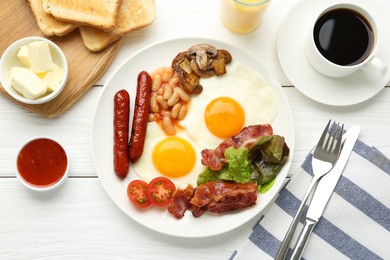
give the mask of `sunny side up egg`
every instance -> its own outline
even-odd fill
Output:
[[[277,114],[278,108],[278,99],[275,93],[262,77],[251,68],[241,63],[233,62],[226,67],[228,73],[218,77],[202,78],[200,83],[204,86],[202,93],[191,98],[191,104],[188,112],[185,118],[180,123],[186,130],[189,137],[197,143],[201,149],[209,148],[213,149],[219,145],[223,140],[238,133],[243,127],[251,125],[271,123]]]
[[[154,178],[160,176],[168,177],[178,187],[184,188],[189,184],[196,186],[197,176],[207,168],[201,164],[201,151],[206,148],[214,149],[225,139],[238,133],[244,127],[250,125],[271,123],[277,113],[278,101],[276,94],[266,83],[259,74],[250,68],[240,63],[232,63],[227,67],[227,75],[205,79],[200,79],[204,89],[201,94],[192,97],[188,112],[185,118],[179,123],[182,127],[175,136],[167,136],[157,123],[153,122],[148,123],[143,155],[133,166],[136,172],[144,181],[149,182]]]
[[[148,183],[154,178],[160,176],[168,177],[177,187],[185,188],[189,184],[196,185],[196,181],[198,176],[206,167],[201,164],[200,159],[201,150],[197,143],[190,139],[185,131],[180,131],[174,136],[167,136],[156,122],[149,122],[147,128],[145,140],[144,151],[142,155],[139,159],[133,166],[138,176]]]

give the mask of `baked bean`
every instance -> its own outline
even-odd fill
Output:
[[[165,67],[160,67],[156,69],[152,72],[152,75],[157,74],[158,74],[162,75],[165,69]]]
[[[169,135],[173,135],[177,133],[176,132],[175,128],[172,123],[171,119],[167,116],[164,116],[162,122],[162,126],[164,130],[165,133]]]
[[[160,95],[156,97],[156,100],[164,110],[167,110],[168,109],[168,105],[166,101],[165,101],[161,95]]]
[[[155,113],[159,112],[159,108],[156,97],[152,96],[150,99],[150,108],[151,112]]]
[[[161,86],[162,82],[162,79],[160,74],[153,74],[152,79],[152,91],[154,92],[158,91]]]
[[[180,97],[180,99],[186,102],[190,100],[190,96],[182,89],[180,87],[176,87],[174,91],[178,93]]]
[[[187,111],[187,106],[184,104],[183,104],[180,109],[178,116],[178,119],[181,120],[185,118]]]
[[[164,85],[162,96],[164,100],[167,100],[172,96],[173,90],[170,84],[168,83]]]
[[[173,73],[173,69],[170,67],[166,67],[162,75],[162,81],[165,82],[169,82],[169,81],[172,77]]]
[[[178,85],[179,79],[178,77],[174,75],[170,80],[169,83],[171,86],[175,86]]]
[[[182,106],[182,104],[180,103],[176,103],[172,108],[172,110],[171,117],[175,119],[178,117],[180,110]]]
[[[167,101],[168,106],[171,107],[173,106],[179,101],[180,97],[178,93],[176,92],[175,91],[172,95]]]

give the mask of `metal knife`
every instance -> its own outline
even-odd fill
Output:
[[[360,132],[361,127],[359,125],[355,125],[348,130],[343,136],[343,147],[340,156],[333,169],[328,174],[321,178],[321,179],[314,194],[307,212],[304,228],[299,236],[297,243],[293,251],[291,259],[298,260],[302,255],[306,245],[309,237],[315,226],[319,220],[336,185],[346,165]]]

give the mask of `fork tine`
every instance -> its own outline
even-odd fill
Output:
[[[318,142],[317,147],[321,147],[322,148],[324,144],[325,138],[328,132],[329,127],[331,122],[331,121],[330,119],[324,130]],[[327,140],[329,140],[328,138]]]
[[[329,132],[327,136],[326,144],[325,144],[323,149],[327,151],[331,149],[332,147],[333,146],[329,146],[329,142],[332,138],[333,141],[333,138],[331,134]]]
[[[332,151],[335,147],[334,145],[336,139],[337,141],[338,136],[338,132],[335,131],[334,135],[333,136],[333,137],[330,136],[329,139],[332,138],[331,144],[330,144],[329,148],[327,145],[328,149],[328,150]],[[336,129],[336,131],[339,127],[339,124],[338,122]]]
[[[338,135],[338,138],[334,152],[337,152],[335,153],[339,154],[341,150],[342,138],[344,130],[344,124],[342,124],[341,129]]]

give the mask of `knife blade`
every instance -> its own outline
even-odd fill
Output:
[[[310,235],[315,226],[321,217],[324,210],[329,200],[340,177],[346,165],[360,132],[361,127],[359,125],[355,125],[348,130],[343,136],[343,146],[338,160],[336,164],[332,170],[319,181],[316,191],[314,194],[307,212],[304,227],[298,239],[291,258],[295,260],[300,259],[301,256],[304,250]]]

